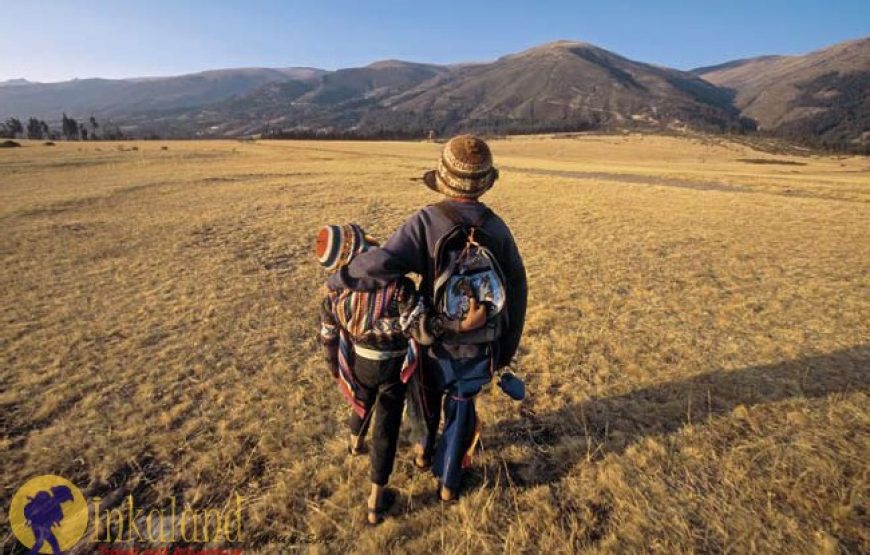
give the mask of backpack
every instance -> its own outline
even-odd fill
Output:
[[[490,343],[496,341],[508,326],[508,319],[506,307],[507,297],[504,275],[497,259],[488,245],[493,245],[492,240],[482,228],[493,212],[487,208],[478,221],[470,225],[466,224],[448,203],[443,202],[433,205],[454,224],[436,243],[434,253],[435,270],[432,299],[434,313],[442,318],[456,321],[464,319],[469,307],[469,298],[473,297],[487,309],[487,318],[483,326],[473,330],[444,335],[442,342],[449,345],[469,345]]]

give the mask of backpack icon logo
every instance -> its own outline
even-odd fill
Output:
[[[61,477],[52,475],[41,475],[28,480],[14,495],[9,510],[9,520],[14,536],[34,555],[38,553],[58,555],[75,545],[85,533],[88,522],[88,509],[86,500],[80,490],[71,482]]]

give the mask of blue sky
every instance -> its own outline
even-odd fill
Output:
[[[332,69],[364,65],[380,59],[394,58],[437,63],[489,60],[555,39],[585,40],[637,60],[684,69],[762,54],[800,54],[844,40],[870,36],[870,0],[640,1],[609,0],[583,1],[405,1],[294,1],[258,0],[236,1],[169,0],[111,1],[81,0],[0,0],[0,80],[15,78],[49,81],[99,76],[109,78],[177,74],[214,68],[253,66],[271,67],[310,66]]]

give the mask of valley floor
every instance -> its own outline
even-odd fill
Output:
[[[438,198],[411,179],[435,163],[441,145],[425,143],[261,141],[74,143],[0,150],[0,311],[0,466],[3,470],[1,551],[17,550],[4,513],[14,492],[29,476],[52,473],[71,479],[90,497],[118,499],[129,492],[144,510],[177,504],[219,509],[242,497],[244,549],[250,552],[327,552],[566,553],[687,552],[857,553],[870,551],[867,522],[870,432],[870,162],[867,158],[769,155],[717,138],[684,139],[627,135],[568,138],[528,137],[493,141],[492,148],[503,177],[484,199],[512,228],[526,262],[530,283],[529,313],[517,371],[526,381],[530,397],[519,405],[495,390],[481,395],[482,447],[460,503],[444,506],[435,501],[432,477],[414,472],[409,445],[402,445],[393,482],[401,497],[386,523],[372,530],[364,524],[368,461],[346,458],[344,423],[348,410],[326,374],[316,340],[319,286],[326,277],[312,255],[313,234],[322,224],[355,221],[383,239],[416,209]],[[94,549],[88,539],[75,552]]]

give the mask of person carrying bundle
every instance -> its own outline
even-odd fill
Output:
[[[474,399],[484,385],[490,382],[494,372],[507,366],[516,352],[523,329],[527,300],[527,284],[524,266],[514,239],[505,223],[478,199],[494,185],[498,176],[488,144],[476,137],[464,134],[446,142],[436,169],[424,173],[423,180],[426,185],[447,198],[415,213],[382,246],[362,253],[331,276],[327,283],[329,289],[363,291],[384,287],[411,272],[421,275],[420,296],[431,307],[426,328],[433,343],[418,360],[421,366],[429,431],[419,445],[415,464],[421,468],[431,467],[439,482],[439,497],[445,501],[454,500],[458,493],[464,469],[468,465],[478,437],[479,423],[475,410]],[[445,416],[444,431],[436,449],[436,439],[442,408]],[[515,386],[518,380],[506,382]]]
[[[419,361],[419,344],[430,345],[434,339],[428,330],[426,305],[418,296],[413,282],[404,276],[369,291],[331,290],[322,301],[319,339],[324,347],[328,369],[353,410],[349,420],[350,435],[348,449],[350,455],[355,456],[366,452],[365,439],[370,426],[372,431],[370,455],[372,488],[368,501],[367,521],[371,524],[379,524],[395,497],[395,493],[386,488],[393,469],[402,417],[407,383],[417,368]],[[345,266],[358,255],[376,246],[377,242],[369,236],[356,224],[326,225],[317,234],[315,253],[321,265],[331,271]],[[457,331],[464,326],[464,322],[456,322]]]

